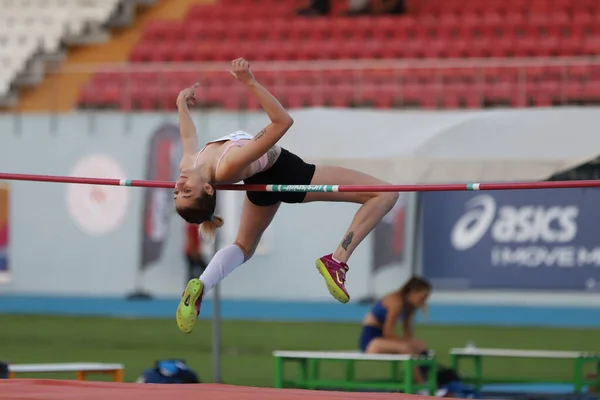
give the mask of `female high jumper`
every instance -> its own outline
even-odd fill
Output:
[[[293,123],[293,119],[271,93],[258,83],[249,68],[249,63],[241,57],[232,61],[230,73],[255,96],[272,122],[254,136],[242,131],[237,131],[207,143],[199,150],[195,127],[187,107],[195,103],[194,91],[198,87],[198,83],[181,91],[177,99],[183,155],[180,165],[181,174],[175,185],[174,198],[177,212],[186,222],[199,225],[200,234],[212,236],[224,222],[220,216],[214,214],[217,198],[216,184],[236,183],[242,181],[246,184],[341,185],[379,185],[388,183],[360,172],[340,167],[312,165],[277,144]],[[265,230],[273,219],[281,203],[305,203],[318,201],[362,203],[335,251],[316,260],[317,269],[324,279],[330,294],[340,302],[347,303],[350,297],[345,287],[346,274],[349,269],[347,261],[360,242],[393,207],[398,197],[398,193],[379,193],[375,192],[353,193],[328,192],[307,193],[247,192],[243,202],[239,229],[235,242],[223,248],[216,253],[200,277],[189,281],[177,309],[176,316],[179,329],[185,333],[191,332],[197,320],[202,299],[207,292],[234,270],[251,258]]]

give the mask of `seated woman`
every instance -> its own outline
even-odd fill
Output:
[[[395,354],[419,354],[426,350],[426,346],[424,342],[413,337],[413,321],[416,310],[424,308],[431,291],[431,286],[426,280],[416,277],[412,277],[398,290],[390,293],[385,296],[368,312],[363,321],[359,344],[361,350],[366,353]],[[400,337],[395,334],[395,326],[399,318],[402,323],[403,329]],[[419,369],[415,369],[415,382],[424,383],[423,377]]]

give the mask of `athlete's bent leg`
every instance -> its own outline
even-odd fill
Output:
[[[259,243],[262,235],[273,219],[279,207],[280,203],[271,206],[261,207],[252,204],[245,196],[242,210],[240,224],[237,237],[234,243],[218,251],[211,260],[199,279],[191,279],[187,285],[177,309],[176,318],[179,329],[185,333],[190,333],[193,329],[200,311],[201,302],[204,295],[238,267],[250,259]]]
[[[357,203],[362,205],[356,213],[348,229],[345,233],[342,240],[334,252],[317,260],[317,267],[325,279],[330,293],[340,302],[347,303],[350,297],[345,287],[345,276],[348,270],[347,262],[353,252],[356,248],[386,214],[391,210],[398,199],[398,193],[380,192],[363,192],[359,193],[339,192],[326,192],[322,193],[307,193],[304,202],[324,201]],[[317,166],[311,185],[383,185],[388,183],[367,174],[343,167],[325,166]]]

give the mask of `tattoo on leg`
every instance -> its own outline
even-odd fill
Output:
[[[263,136],[266,132],[266,128],[262,129],[254,138],[254,140],[256,140]]]
[[[342,247],[347,251],[348,247],[352,241],[354,234],[354,232],[352,231],[348,233],[348,234],[342,243]]]

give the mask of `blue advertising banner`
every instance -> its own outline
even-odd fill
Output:
[[[584,189],[536,190],[475,192],[428,192],[421,195],[423,215],[423,274],[437,289],[535,289],[600,290],[600,189]]]

